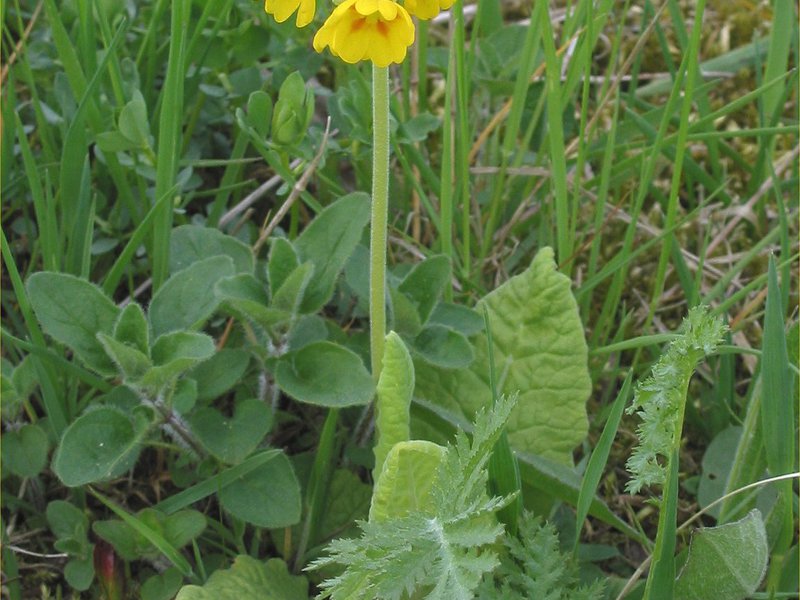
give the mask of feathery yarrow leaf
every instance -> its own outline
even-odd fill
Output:
[[[633,478],[626,485],[629,493],[636,493],[645,486],[664,483],[666,476],[666,467],[662,462],[668,459],[676,436],[681,435],[682,417],[689,382],[700,360],[715,351],[727,329],[721,318],[710,316],[707,307],[701,305],[691,309],[683,322],[681,334],[671,342],[667,350],[652,368],[651,376],[638,384],[632,404],[626,411],[630,414],[635,412],[642,420],[637,429],[639,444],[634,450],[626,465]]]
[[[599,580],[588,586],[579,586],[578,566],[569,555],[561,553],[557,532],[551,524],[542,522],[540,518],[535,518],[529,513],[524,513],[519,522],[519,535],[505,537],[506,552],[500,557],[500,565],[491,576],[486,576],[479,589],[478,600],[576,600],[598,600],[604,597],[604,583]]]
[[[494,514],[513,500],[513,496],[502,498],[488,496],[486,464],[516,401],[516,397],[503,397],[490,409],[477,414],[472,441],[462,432],[458,432],[454,444],[448,445],[431,492],[431,498],[434,508],[432,514],[414,514],[377,521],[359,523],[362,533],[358,539],[335,540],[327,546],[328,555],[313,562],[307,569],[317,569],[334,565],[344,565],[344,570],[340,574],[322,583],[319,598],[338,600],[374,599],[379,600],[400,600],[417,593],[427,600],[471,600],[483,577],[499,564],[497,555],[490,547],[504,531]]]

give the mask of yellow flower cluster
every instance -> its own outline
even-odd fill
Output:
[[[313,44],[316,51],[322,52],[327,46],[334,55],[351,64],[367,59],[381,68],[393,63],[403,62],[408,48],[414,41],[415,31],[411,16],[426,19],[433,18],[439,11],[450,7],[455,0],[404,0],[404,6],[392,0],[345,0],[335,8],[314,38]],[[301,28],[313,20],[315,9],[315,0],[265,0],[265,11],[279,22],[285,22],[293,13],[297,12],[296,25]]]

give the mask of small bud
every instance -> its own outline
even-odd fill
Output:
[[[314,95],[312,91],[306,88],[305,83],[299,72],[293,72],[286,79],[281,86],[272,119],[272,140],[275,144],[287,146],[294,145],[300,142],[304,137],[312,119],[314,108]]]

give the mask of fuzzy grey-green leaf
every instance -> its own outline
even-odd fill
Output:
[[[96,337],[98,332],[111,334],[120,311],[106,295],[96,286],[86,281],[68,274],[45,272],[39,272],[31,276],[27,283],[27,288],[30,301],[35,313],[45,332],[58,341],[68,346],[91,368],[104,375],[113,375],[116,371],[113,363]]]
[[[759,511],[755,509],[741,520],[716,527],[700,529],[693,534],[688,557],[676,581],[675,600],[714,600],[724,598],[728,600],[740,600],[753,594],[761,582],[766,571],[769,554],[766,531]]]

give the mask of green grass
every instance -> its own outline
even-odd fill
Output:
[[[718,434],[734,425],[743,430],[722,495],[769,476],[795,471],[798,310],[798,55],[797,5],[792,2],[709,2],[577,0],[512,8],[497,0],[457,1],[448,19],[419,25],[412,59],[390,71],[392,127],[388,255],[391,286],[424,257],[445,253],[453,267],[443,298],[466,307],[527,267],[538,248],[553,246],[561,272],[570,277],[588,342],[593,392],[588,400],[589,436],[575,454],[577,469],[524,460],[520,467],[525,504],[556,521],[576,553],[602,543],[624,555],[594,565],[619,582],[630,578],[641,561],[633,545],[651,552],[660,517],[645,504],[647,493],[621,502],[633,421],[621,413],[632,382],[644,376],[690,307],[704,303],[731,325],[730,338],[692,383],[677,477],[671,478],[661,525],[676,528],[707,501],[696,492],[705,453]],[[27,424],[41,424],[48,434],[49,461],[61,435],[88,405],[127,402],[114,396],[119,380],[98,376],[42,331],[23,283],[39,270],[70,273],[95,283],[118,304],[137,299],[144,307],[172,273],[170,231],[189,223],[220,229],[257,250],[256,278],[264,281],[270,245],[258,237],[292,193],[295,201],[272,235],[295,239],[323,208],[348,191],[370,189],[372,123],[368,68],[346,65],[310,51],[311,29],[276,23],[255,3],[233,0],[136,4],[15,0],[3,4],[2,217],[3,389],[24,391],[3,409],[4,438]],[[245,397],[269,398],[275,419],[262,444],[287,450],[304,492],[300,526],[271,530],[230,518],[213,499],[218,487],[261,467],[257,454],[225,470],[211,459],[188,469],[182,450],[161,441],[146,451],[132,476],[105,483],[94,494],[64,487],[46,465],[35,477],[4,476],[6,544],[51,553],[55,535],[41,513],[49,501],[66,498],[95,521],[122,515],[176,565],[200,583],[216,568],[214,554],[283,558],[297,574],[329,539],[351,529],[327,530],[328,495],[344,468],[368,485],[370,413],[301,405],[276,392],[268,341],[244,319],[216,315],[203,328],[221,348],[246,349],[253,360],[234,390],[207,402],[223,412]],[[279,146],[258,137],[248,99],[259,90],[275,102],[282,82],[296,69],[316,92],[315,118],[300,142]],[[304,342],[325,335],[366,357],[366,316],[358,298],[359,264],[354,259],[321,319],[303,322]],[[797,481],[776,483],[779,501],[767,518],[775,560],[761,591],[782,597],[781,563],[797,551]],[[212,523],[190,551],[173,548],[134,515],[147,505],[169,512],[201,505]],[[23,585],[9,587],[11,599],[28,597],[28,573],[53,593],[69,594],[65,581],[17,554]],[[463,421],[417,404],[412,411],[422,430],[445,437]],[[727,498],[706,525],[736,520],[757,504],[758,490]],[[679,552],[688,540],[672,531],[656,550],[658,575],[670,580],[673,543]],[[280,182],[231,220],[222,218],[272,176]],[[389,324],[409,317],[396,296],[391,298]],[[134,561],[129,589],[140,587],[146,568]],[[327,117],[332,133],[318,160]]]

